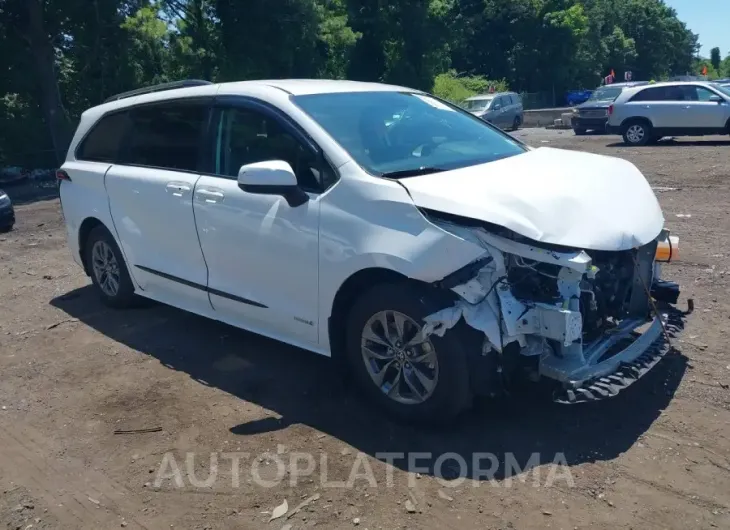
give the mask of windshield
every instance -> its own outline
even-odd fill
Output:
[[[616,99],[622,92],[622,88],[618,87],[603,87],[594,91],[588,101],[612,101]]]
[[[491,102],[492,102],[493,98],[485,98],[487,99],[470,100],[464,101],[464,108],[469,111],[477,111],[486,110]]]
[[[388,173],[413,171],[423,168],[438,170],[449,170],[488,162],[524,153],[526,148],[506,134],[498,131],[479,118],[424,94],[384,91],[372,92],[335,93],[293,96],[293,101],[323,127],[331,137],[341,145],[359,165],[372,174],[381,175]]]

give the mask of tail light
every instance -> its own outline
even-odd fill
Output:
[[[608,116],[611,116],[613,114],[614,106],[612,105],[611,104],[608,108]]]
[[[62,181],[62,180],[71,181],[70,177],[66,171],[59,168],[56,172],[56,176],[57,180]]]
[[[669,236],[665,239],[659,241],[657,246],[655,260],[659,262],[668,262],[680,259],[679,258],[679,239],[675,236]]]

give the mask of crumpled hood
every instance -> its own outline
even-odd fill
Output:
[[[519,155],[493,162],[451,171],[401,179],[416,205],[420,207],[500,225],[535,241],[584,249],[617,251],[641,246],[656,238],[665,224],[658,201],[646,179],[633,164],[618,158],[550,148],[538,148]]]

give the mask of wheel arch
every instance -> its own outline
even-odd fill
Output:
[[[87,217],[80,225],[78,233],[78,244],[79,254],[83,268],[87,276],[90,276],[91,272],[86,259],[86,246],[90,234],[96,227],[101,226],[108,230],[106,226],[102,221],[95,217]]]
[[[403,274],[390,269],[375,267],[370,267],[358,271],[349,276],[341,285],[337,291],[334,298],[328,321],[328,329],[331,357],[339,362],[343,360],[345,348],[346,326],[352,304],[362,292],[366,289],[379,284],[409,281],[419,283],[424,283],[412,279]]]
[[[633,116],[623,120],[620,127],[623,132],[630,123],[639,121],[647,123],[650,127],[654,128],[653,122],[648,117],[642,116]]]

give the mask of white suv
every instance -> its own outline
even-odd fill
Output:
[[[645,145],[666,136],[696,136],[721,134],[730,134],[730,89],[715,83],[703,82],[672,82],[659,83],[626,89],[622,92],[609,108],[609,116],[607,128],[609,133],[622,135],[625,143],[631,145]]]
[[[558,400],[569,402],[613,395],[644,373],[663,353],[658,341],[667,316],[651,309],[677,300],[678,286],[659,280],[656,262],[677,255],[676,240],[668,238],[660,208],[648,182],[634,166],[624,160],[548,148],[532,149],[466,112],[427,94],[402,87],[341,81],[292,80],[228,83],[182,82],[122,94],[84,113],[58,177],[70,248],[106,303],[119,307],[130,305],[140,295],[347,362],[365,392],[400,418],[423,421],[446,421],[467,407],[475,394],[496,394],[517,369],[558,381]],[[649,321],[651,326],[637,340],[635,330]]]

